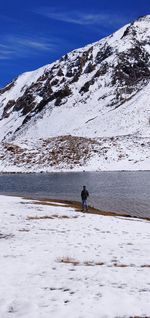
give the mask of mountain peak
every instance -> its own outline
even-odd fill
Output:
[[[141,16],[136,20],[140,22],[143,21],[150,22],[150,14],[145,15]]]
[[[88,138],[88,142],[85,142],[88,148],[92,142],[89,138],[114,138],[114,136],[149,136],[149,108],[150,100],[149,96],[150,78],[150,36],[149,31],[150,15],[147,15],[125,26],[113,34],[97,42],[75,50],[63,56],[60,60],[32,72],[28,72],[21,75],[14,81],[0,91],[0,140],[11,142],[24,143],[24,140],[35,141],[39,139],[55,138],[62,136],[75,136],[78,138]],[[63,145],[68,143],[73,142],[71,138],[63,137],[62,140]],[[60,138],[58,143],[61,143]]]

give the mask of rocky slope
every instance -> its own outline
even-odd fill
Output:
[[[67,54],[53,64],[45,66],[35,71],[22,74],[15,80],[0,90],[0,171],[41,171],[65,169],[83,170],[140,169],[150,169],[150,99],[149,95],[150,81],[150,14],[137,20],[104,39],[95,43]]]

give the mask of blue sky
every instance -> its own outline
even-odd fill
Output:
[[[64,54],[74,49],[96,41],[118,29],[125,24],[142,15],[150,14],[149,1],[147,0],[75,0],[27,0],[23,1],[19,0],[4,0],[0,5],[0,19],[1,23],[0,32],[0,86],[3,86],[19,74],[25,71],[33,70],[39,67],[52,62],[59,58]]]

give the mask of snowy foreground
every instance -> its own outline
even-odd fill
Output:
[[[0,237],[0,318],[22,318],[67,318],[94,318],[113,317],[117,318],[132,317],[150,317],[150,222],[143,220],[87,214],[80,213],[71,208],[64,205],[55,203],[50,205],[34,204],[35,202],[19,198],[0,196],[0,218],[1,222]]]

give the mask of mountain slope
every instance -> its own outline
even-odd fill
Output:
[[[35,169],[45,170],[58,169],[94,169],[147,169],[149,165],[150,127],[150,99],[149,95],[150,83],[150,15],[140,18],[134,22],[124,27],[110,36],[95,43],[67,54],[53,64],[45,66],[35,71],[22,74],[14,81],[0,91],[0,113],[1,169],[7,171],[10,164],[10,170]],[[15,147],[20,147],[22,156],[18,158],[18,154]],[[8,151],[10,144],[14,147],[12,152]],[[38,158],[43,151],[42,162]],[[37,155],[33,156],[32,149]],[[49,145],[47,149],[43,144]],[[24,159],[29,156],[31,160]],[[130,152],[131,147],[134,153]]]

